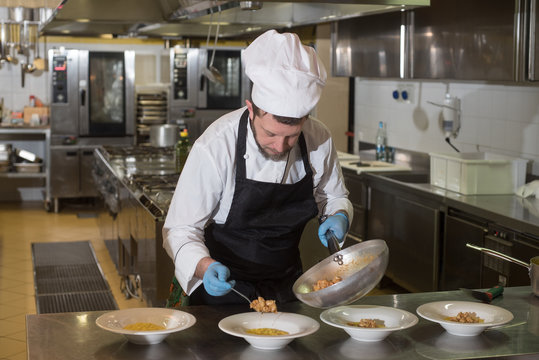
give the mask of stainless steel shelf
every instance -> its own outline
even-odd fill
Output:
[[[0,173],[0,177],[9,178],[47,178],[47,174],[45,173],[16,173],[10,172],[12,173]]]
[[[27,140],[44,142],[43,171],[38,173],[19,173],[15,172],[5,173],[0,173],[0,178],[7,178],[20,179],[24,178],[45,179],[44,194],[45,209],[50,210],[50,204],[51,200],[50,193],[50,153],[51,133],[49,127],[38,127],[34,128],[22,127],[18,128],[8,127],[0,127],[0,142],[15,141],[22,141]]]

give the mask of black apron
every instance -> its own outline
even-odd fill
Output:
[[[237,280],[235,288],[253,300],[259,296],[282,303],[296,300],[292,290],[292,285],[302,272],[302,267],[299,250],[299,242],[306,223],[318,214],[318,209],[313,194],[313,173],[309,163],[304,136],[300,134],[298,141],[306,174],[304,178],[294,184],[281,184],[262,182],[247,179],[245,159],[248,119],[247,109],[240,119],[236,152],[236,181],[233,199],[228,216],[224,224],[211,223],[205,230],[205,243],[209,250],[211,257],[227,266],[231,273],[229,280]],[[190,305],[245,303],[245,299],[232,292],[216,298],[207,294],[203,286],[199,286],[190,296]]]

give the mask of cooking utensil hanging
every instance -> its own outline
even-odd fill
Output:
[[[35,38],[35,54],[33,62],[33,65],[36,70],[44,70],[45,68],[45,63],[44,59],[40,57],[40,52],[39,35],[40,34],[36,33]]]
[[[217,20],[216,31],[215,35],[213,48],[211,57],[210,62],[207,68],[203,68],[203,73],[210,81],[215,83],[224,84],[224,79],[218,69],[213,66],[219,33],[220,24],[219,22],[221,13],[221,9],[219,5],[219,10]],[[206,46],[209,50],[209,43],[211,35],[211,31],[213,23],[212,19],[213,17],[213,10],[210,14],[210,25],[208,31]]]
[[[0,61],[1,63],[6,62],[4,61],[10,62],[10,57],[9,48],[8,44],[11,36],[10,33],[10,28],[11,30],[10,23],[9,23],[5,21],[1,21],[0,24]]]
[[[528,269],[532,289],[535,296],[539,297],[539,256],[536,256],[530,259],[530,263],[529,264],[525,262],[507,255],[494,250],[482,247],[467,243],[466,246],[475,250],[480,251],[487,255],[511,262],[520,266],[524,267]]]

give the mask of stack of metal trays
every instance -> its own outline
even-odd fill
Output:
[[[163,91],[155,91],[153,92],[145,92],[137,93],[137,135],[139,138],[139,143],[145,141],[140,141],[140,139],[148,139],[151,125],[167,123],[167,93]]]
[[[41,172],[43,160],[32,152],[22,149],[15,149],[15,156],[16,162],[13,164],[16,172],[23,173],[37,173]]]
[[[0,144],[0,173],[4,173],[9,171],[10,165],[10,161],[12,149],[12,145],[10,144]]]

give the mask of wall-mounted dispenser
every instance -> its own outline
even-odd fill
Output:
[[[451,96],[449,93],[446,93],[444,99],[443,104],[427,101],[427,102],[431,104],[442,108],[442,125],[446,142],[458,152],[459,151],[456,147],[451,144],[450,139],[451,137],[456,138],[459,132],[461,123],[460,120],[461,115],[460,102],[460,98]]]

